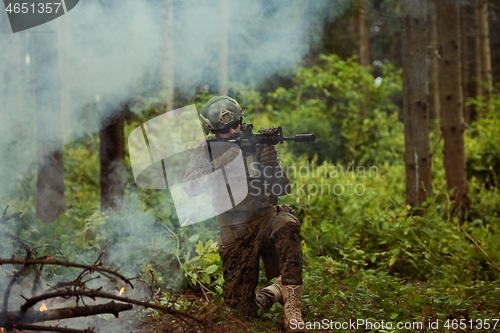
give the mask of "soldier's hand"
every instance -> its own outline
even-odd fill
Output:
[[[278,165],[278,153],[273,145],[266,145],[260,152],[259,157],[260,163],[261,161],[262,166],[274,166]]]

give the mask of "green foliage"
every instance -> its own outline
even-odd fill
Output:
[[[491,93],[488,100],[483,96],[469,99],[468,105],[474,106],[480,116],[479,119],[472,124],[467,129],[467,134],[465,143],[468,173],[469,178],[475,177],[486,186],[499,186],[499,179],[498,170],[500,170],[500,148],[498,134],[500,131],[500,113],[497,111],[500,110],[500,93]]]
[[[476,319],[494,318],[500,308],[500,303],[498,299],[498,282],[481,282],[475,285],[465,284],[454,284],[444,280],[441,285],[433,286],[423,282],[408,283],[402,279],[377,270],[364,270],[348,278],[341,280],[338,276],[324,271],[322,267],[328,267],[328,261],[321,257],[311,262],[311,267],[306,274],[306,293],[309,297],[305,298],[304,302],[309,311],[304,320],[309,321],[316,321],[320,318],[327,318],[333,321],[344,322],[361,318],[373,323],[385,323],[394,325],[388,332],[430,331],[447,332],[458,330],[447,329],[445,325],[461,319],[473,322],[476,328]],[[405,329],[395,330],[398,322],[408,325],[423,325],[419,330],[417,326],[409,326]],[[439,321],[437,329],[429,329],[429,323]],[[361,326],[357,331],[382,332],[382,330],[365,330]],[[333,284],[329,282],[333,279],[340,282]],[[477,331],[471,329],[462,331]]]
[[[398,119],[398,109],[393,100],[401,88],[400,72],[388,64],[377,69],[384,72],[376,82],[369,71],[350,59],[342,60],[335,56],[323,56],[317,66],[298,69],[291,88],[282,87],[266,95],[256,92],[253,86],[233,84],[230,88],[247,113],[246,121],[258,127],[282,125],[287,136],[297,133],[315,133],[319,140],[313,144],[288,144],[277,147],[291,181],[292,193],[279,200],[296,208],[302,224],[303,251],[306,263],[304,271],[306,319],[312,321],[324,318],[342,321],[360,318],[376,321],[430,322],[436,320],[494,318],[500,309],[497,280],[500,272],[500,192],[498,187],[500,118],[498,112],[486,113],[466,130],[466,143],[469,177],[470,213],[462,226],[452,217],[442,161],[442,142],[436,133],[432,133],[433,167],[433,196],[425,204],[425,217],[412,216],[405,199],[405,170],[403,162],[403,125]],[[66,210],[56,222],[46,226],[34,217],[33,208],[36,174],[32,173],[19,182],[19,197],[13,201],[17,208],[27,212],[23,218],[0,225],[1,229],[11,232],[36,251],[36,256],[51,255],[90,264],[104,250],[104,260],[122,272],[149,281],[153,275],[155,286],[176,290],[193,289],[218,302],[221,298],[222,270],[216,241],[217,225],[213,219],[180,229],[169,190],[142,190],[135,185],[128,160],[126,197],[120,211],[101,214],[99,206],[98,138],[91,136],[65,145]],[[136,116],[125,125],[126,136],[143,122],[159,114],[159,99],[139,98],[131,109]],[[273,324],[255,322],[251,324],[253,331],[273,331]],[[262,318],[275,319],[282,316],[282,308],[277,305]],[[60,268],[44,268],[46,276],[65,274]],[[210,95],[199,95],[194,102],[199,110]],[[483,98],[470,101],[480,110],[488,106]],[[495,108],[500,108],[500,95],[494,93],[490,98]],[[7,250],[21,256],[23,249],[15,244]],[[177,304],[181,310],[188,306],[189,300]]]
[[[182,290],[191,284],[188,273],[206,269],[210,276],[220,275],[220,258],[211,264],[217,264],[217,269],[205,265],[207,258],[218,256],[213,245],[209,254],[203,255],[200,261],[195,258],[199,256],[194,250],[195,245],[191,241],[195,235],[203,244],[212,243],[216,233],[216,225],[211,221],[200,223],[190,228],[180,228],[170,194],[167,190],[143,190],[135,185],[129,163],[127,172],[128,184],[122,208],[117,213],[107,212],[101,215],[100,208],[98,136],[90,136],[65,145],[64,160],[66,208],[59,219],[47,225],[36,219],[32,210],[36,179],[33,175],[27,176],[19,186],[26,190],[20,193],[20,197],[13,201],[13,210],[22,210],[26,213],[20,218],[0,227],[12,233],[32,249],[37,249],[34,255],[39,257],[47,255],[90,264],[104,251],[104,262],[130,276],[137,276],[149,282],[154,277],[155,284],[174,290]],[[64,269],[48,267],[43,271],[48,275],[65,274]],[[13,243],[14,247],[7,253],[15,253],[20,256],[26,255],[19,244]],[[140,122],[136,120],[126,125],[126,134],[130,133]]]
[[[342,60],[336,55],[320,56],[321,64],[308,68],[299,68],[293,81],[294,85],[288,89],[282,87],[269,94],[267,104],[261,107],[268,111],[267,115],[272,123],[283,125],[286,135],[297,133],[314,133],[319,137],[313,145],[295,145],[288,147],[297,155],[306,154],[311,158],[317,154],[320,161],[327,160],[342,163],[370,164],[386,162],[395,163],[402,154],[403,127],[397,118],[398,108],[390,98],[401,92],[400,72],[390,65],[385,65],[381,68],[383,75],[375,80],[368,69],[351,59]]]
[[[223,280],[222,273],[222,263],[218,251],[218,244],[212,240],[207,241],[205,244],[201,241],[196,242],[199,238],[200,234],[195,234],[188,239],[192,243],[196,243],[195,250],[197,255],[188,260],[183,263],[180,262],[180,266],[188,278],[189,276],[188,282],[189,286],[196,288],[199,286],[209,292],[211,288],[216,290],[220,295]]]
[[[67,202],[66,207],[66,214],[77,216],[82,219],[88,216],[90,212],[96,209],[96,203],[100,201],[99,183],[100,177],[98,143],[97,136],[89,136],[82,139],[75,141],[65,145],[64,153],[65,199]]]
[[[491,212],[499,193],[488,191],[489,205],[482,199],[482,211],[475,212],[477,218],[461,226],[450,215],[450,204],[447,193],[435,189],[434,196],[426,202],[427,213],[425,217],[412,216],[405,205],[404,184],[397,180],[404,179],[404,166],[384,164],[371,169],[360,166],[342,166],[324,162],[319,167],[303,158],[294,160],[294,168],[287,169],[292,183],[292,194],[283,201],[299,208],[299,218],[302,223],[302,234],[312,256],[329,256],[336,264],[336,273],[348,274],[363,269],[387,270],[396,275],[411,280],[440,280],[446,278],[458,282],[480,279],[489,280],[496,278],[499,272],[496,266],[500,263],[498,228],[495,223],[498,217],[486,223],[482,220],[492,216]],[[290,156],[285,154],[282,158],[285,166]],[[480,189],[471,186],[472,191]]]

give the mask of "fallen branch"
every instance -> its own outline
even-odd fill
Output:
[[[189,312],[180,311],[168,306],[164,306],[107,293],[101,291],[102,287],[98,289],[91,289],[87,286],[87,282],[100,278],[100,276],[93,276],[92,273],[97,272],[105,277],[112,283],[117,284],[120,279],[134,289],[131,280],[114,270],[104,267],[101,259],[105,253],[103,251],[95,262],[89,265],[60,260],[49,260],[49,257],[33,258],[36,254],[22,241],[17,237],[7,232],[7,236],[22,246],[26,251],[26,259],[0,259],[0,265],[22,265],[13,275],[4,294],[3,306],[0,315],[0,332],[25,331],[47,331],[71,333],[95,333],[95,328],[79,329],[57,326],[32,325],[35,323],[81,317],[86,317],[106,313],[112,314],[118,318],[120,312],[133,309],[133,304],[158,311],[165,314],[175,317],[174,321],[187,327],[193,328],[198,332],[227,332],[227,327],[234,327],[248,331],[244,324],[232,316],[215,315],[216,307],[209,307],[202,313],[198,312],[194,314]],[[77,268],[83,270],[73,282],[59,282],[54,286],[49,286],[54,292],[46,292],[40,295],[34,295],[41,287],[42,270],[45,265],[54,265]],[[32,298],[27,298],[19,295],[26,300],[19,311],[8,311],[8,301],[14,286],[30,266],[34,266],[34,282],[31,290]],[[58,308],[42,311],[33,308],[40,301],[55,298],[67,299],[72,298],[76,299],[76,305],[71,307]],[[96,300],[97,298],[120,301],[120,303],[112,301],[104,304],[89,306],[83,302],[86,297]],[[7,207],[0,218],[1,223],[20,216],[22,212],[6,216]],[[219,317],[235,321],[219,327],[214,323],[213,319]],[[152,284],[156,281],[152,273],[151,292],[153,292]],[[85,306],[79,306],[80,299]]]
[[[2,309],[3,312],[6,312],[8,308],[8,303],[10,296],[11,291],[14,285],[18,280],[18,279],[24,272],[27,269],[27,265],[23,265],[12,277],[6,289],[3,302]],[[29,250],[27,254],[28,258],[31,256],[31,252]]]
[[[22,215],[24,213],[20,212],[17,212],[10,215],[6,216],[6,213],[8,209],[10,206],[10,204],[8,204],[5,209],[3,213],[1,218],[0,219],[0,223],[2,223],[14,218],[15,218]]]
[[[95,331],[91,329],[80,330],[76,329],[72,329],[64,327],[46,326],[33,325],[23,324],[17,324],[12,326],[18,330],[40,331],[66,332],[64,333],[95,333]]]
[[[0,219],[0,223],[2,223],[14,218],[21,216],[24,213],[20,212],[16,212],[18,213],[14,213],[10,215],[1,217]]]
[[[130,280],[115,271],[96,265],[87,265],[81,264],[65,261],[52,260],[42,259],[0,259],[0,266],[4,264],[14,264],[33,265],[37,264],[52,265],[58,265],[68,267],[74,267],[79,268],[86,269],[90,271],[98,271],[107,273],[115,276],[129,284],[133,289],[134,287]]]
[[[66,290],[62,291],[44,294],[30,298],[21,307],[21,312],[25,312],[37,303],[41,301],[53,298],[66,296],[85,296],[94,300],[97,298],[101,298],[112,299],[157,310],[163,313],[171,314],[182,320],[191,320],[211,329],[212,329],[212,332],[221,332],[211,321],[211,320],[204,317],[199,318],[188,313],[165,306],[161,306],[153,303],[145,302],[129,298],[92,290],[91,291],[75,290]]]
[[[26,312],[20,311],[15,311],[3,313],[0,317],[0,327],[4,327],[9,325],[9,323],[26,324],[55,320],[89,316],[106,313],[113,314],[117,319],[119,315],[119,312],[131,310],[134,306],[130,304],[117,303],[112,301],[108,303],[92,306],[68,307],[41,311],[31,310]]]

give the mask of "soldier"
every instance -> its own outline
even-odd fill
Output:
[[[217,215],[216,219],[220,229],[220,246],[219,251],[223,264],[223,297],[227,305],[244,315],[256,317],[258,309],[267,310],[277,301],[284,305],[285,323],[288,332],[301,332],[295,327],[304,327],[301,311],[302,283],[302,269],[303,263],[300,239],[300,222],[292,213],[291,207],[286,205],[277,205],[277,196],[287,195],[290,189],[288,177],[279,163],[278,153],[273,145],[258,145],[254,164],[249,156],[243,156],[247,171],[245,179],[239,179],[241,186],[247,186],[249,191],[242,201],[229,210],[220,208],[222,192],[227,196],[229,185],[206,184],[203,180],[203,176],[229,165],[242,152],[238,146],[229,144],[211,160],[207,154],[207,138],[223,141],[248,125],[242,123],[243,112],[236,100],[226,96],[219,96],[210,99],[203,107],[200,117],[206,134],[213,132],[211,136],[204,138],[194,150],[188,169],[184,178],[186,192],[193,196],[212,189],[212,203],[217,214],[218,206],[221,213]],[[274,283],[256,293],[255,290],[258,283],[260,257],[262,257],[268,280],[278,277]]]

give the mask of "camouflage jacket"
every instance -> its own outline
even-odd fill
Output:
[[[207,139],[217,139],[212,135],[201,140],[196,148],[192,151],[189,165],[184,177],[185,189],[189,195],[194,196],[209,190],[212,190],[212,204],[217,215],[217,221],[220,226],[225,226],[241,224],[257,218],[273,209],[278,197],[289,193],[289,180],[284,170],[279,164],[272,167],[261,168],[260,163],[249,166],[247,157],[240,149],[241,156],[240,161],[247,161],[239,166],[246,168],[244,174],[240,173],[238,177],[226,172],[225,181],[209,182],[203,176],[219,171],[223,168],[228,166],[221,162],[222,154],[235,144],[226,144],[223,140],[214,140],[226,145],[218,157],[210,158]],[[249,177],[249,167],[257,167],[259,172],[256,177]],[[258,163],[261,147],[257,147],[256,158]],[[229,206],[228,197],[232,194],[232,199]],[[238,193],[246,194],[236,199]]]

